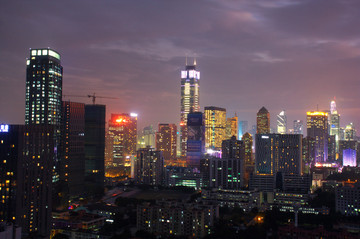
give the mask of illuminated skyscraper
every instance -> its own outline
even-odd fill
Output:
[[[355,140],[356,138],[356,131],[354,126],[353,123],[351,123],[347,125],[344,131],[344,139],[347,140]]]
[[[307,112],[307,136],[315,139],[315,163],[318,162],[326,162],[328,158],[328,113],[324,112]]]
[[[235,116],[231,118],[227,118],[226,123],[226,138],[229,139],[233,137],[231,136],[235,136],[237,140],[238,138],[238,118],[235,113]]]
[[[187,151],[186,161],[188,167],[198,168],[199,170],[200,166],[200,160],[202,159],[205,149],[205,134],[204,117],[202,112],[192,112],[194,113],[189,113],[188,117],[187,126],[188,130]]]
[[[62,101],[62,77],[63,69],[60,60],[60,54],[53,50],[49,49],[32,49],[30,52],[30,58],[27,59],[26,95],[25,100],[26,100],[25,107],[25,124],[40,124],[44,125],[48,124],[55,125],[59,127],[60,125]]]
[[[115,163],[119,166],[126,167],[130,167],[130,155],[136,155],[137,135],[137,115],[132,113],[133,114],[122,113],[124,114],[111,114],[111,118],[109,121],[109,134],[113,141],[113,163]]]
[[[196,60],[193,65],[186,65],[185,71],[181,71],[181,119],[180,123],[181,141],[181,156],[184,157],[186,156],[187,148],[187,117],[190,112],[196,112],[200,111],[199,100],[199,92],[200,72],[196,70]]]
[[[268,111],[265,107],[263,107],[258,111],[257,116],[257,126],[256,133],[259,134],[269,134],[270,132],[270,115]]]
[[[277,133],[282,134],[286,134],[287,132],[287,118],[285,112],[285,110],[284,110],[280,112],[278,116],[277,114]]]
[[[245,177],[245,184],[247,185],[249,181],[250,177],[250,176],[254,171],[254,164],[255,164],[252,150],[253,144],[253,138],[251,134],[247,132],[242,137],[242,139],[244,147],[244,155]]]
[[[226,109],[212,106],[208,106],[210,107],[205,107],[204,113],[205,115],[205,147],[206,149],[210,149],[221,150],[222,141],[226,139],[226,134],[225,130],[226,126]]]
[[[165,160],[175,160],[176,158],[177,132],[177,128],[175,124],[159,124],[158,128],[158,132],[156,134],[156,149],[163,152],[163,156]]]
[[[333,101],[331,101],[330,109],[330,135],[334,135],[335,136],[336,146],[336,152],[340,151],[339,150],[340,131],[340,114],[338,114],[336,107],[336,103],[333,99]]]
[[[248,131],[248,121],[239,121],[238,131],[239,129],[238,138],[239,139],[241,139],[244,134]]]
[[[301,120],[294,120],[293,122],[294,132],[292,133],[297,134],[303,134],[303,121]]]

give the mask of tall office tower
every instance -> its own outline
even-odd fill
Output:
[[[285,110],[284,110],[280,112],[278,116],[277,114],[277,133],[282,134],[286,134],[287,132],[287,119],[286,115]]]
[[[293,123],[294,132],[292,133],[297,134],[303,134],[303,121],[301,120],[294,120]]]
[[[269,134],[270,132],[270,114],[268,111],[265,107],[263,107],[258,111],[257,116],[257,124],[256,133],[259,134]]]
[[[149,126],[145,127],[144,127],[143,131],[144,143],[144,147],[150,146],[154,148],[155,148],[156,144],[156,134],[155,130],[154,130],[152,125]]]
[[[301,161],[302,157],[302,135],[286,134],[257,134],[255,140],[255,170],[256,174],[263,175],[275,175],[279,172],[286,174],[293,174],[300,175],[302,172],[302,165]]]
[[[49,238],[50,236],[51,225],[52,197],[53,186],[52,179],[52,172],[54,164],[52,160],[55,156],[55,145],[54,136],[56,129],[56,125],[27,125],[25,128],[24,138],[25,136],[24,147],[24,158],[22,166],[23,170],[23,178],[24,182],[23,191],[24,194],[22,199],[23,203],[22,220],[21,224],[23,235],[31,235],[35,238]]]
[[[137,156],[135,160],[134,171],[135,180],[138,184],[161,185],[163,181],[164,177],[164,160],[162,152],[149,147],[137,150]]]
[[[242,140],[244,145],[244,162],[245,172],[244,176],[245,182],[244,180],[245,185],[248,185],[250,179],[250,175],[254,173],[254,166],[255,164],[252,150],[253,144],[253,138],[251,134],[247,132],[242,136]]]
[[[60,60],[60,56],[56,51],[49,49],[32,49],[30,52],[30,58],[27,59],[26,83],[25,124],[27,125],[40,124],[44,125],[49,124],[58,126],[59,128],[60,124],[62,101],[62,75],[63,69]]]
[[[60,60],[60,54],[51,49],[32,49],[30,52],[30,58],[27,59],[26,82],[25,113],[25,125],[55,125],[55,130],[54,139],[56,148],[58,147],[60,139],[61,109],[62,105],[62,77],[63,69]],[[55,154],[54,159],[53,181],[56,182],[59,180],[59,155]],[[57,149],[56,152],[60,152]]]
[[[226,127],[226,109],[212,106],[208,106],[210,107],[205,107],[204,111],[205,117],[205,147],[206,149],[210,149],[221,150],[221,147],[222,141],[226,139],[225,129]]]
[[[130,114],[125,113],[121,114],[111,114],[111,118],[109,121],[109,128],[108,132],[110,136],[113,140],[113,162],[119,166],[124,167],[130,167],[130,163],[129,159],[131,155],[136,155],[137,135],[137,115],[133,113]]]
[[[106,105],[100,105],[94,104],[92,105],[85,105],[85,182],[87,186],[87,191],[89,195],[102,194],[104,185],[104,172],[105,150],[105,117]]]
[[[238,118],[235,113],[235,116],[231,118],[227,118],[226,123],[226,139],[231,139],[233,135],[234,136],[238,139]]]
[[[185,70],[181,72],[181,118],[180,122],[181,142],[181,156],[184,157],[186,156],[187,148],[187,120],[188,114],[192,112],[196,112],[200,111],[199,98],[199,90],[200,76],[200,72],[196,70],[196,61],[194,61],[193,65],[186,64]]]
[[[158,128],[158,132],[156,134],[156,149],[163,152],[163,156],[165,160],[175,160],[176,158],[177,153],[176,149],[177,143],[177,128],[175,124],[159,124]]]
[[[22,125],[0,125],[0,199],[0,222],[11,222],[14,224],[21,225],[21,219],[23,214],[21,201],[24,197],[23,184],[23,166],[22,162],[23,158],[24,128]]]
[[[236,139],[236,136],[232,136],[231,139],[224,140],[222,143],[222,158],[231,158],[240,159],[240,157],[243,161],[245,155],[244,150],[244,145],[242,141]]]
[[[311,137],[315,139],[315,159],[314,163],[319,162],[326,162],[328,158],[328,113],[324,112],[319,112],[315,111],[317,112],[307,112],[307,136]]]
[[[64,186],[64,194],[67,203],[72,198],[80,196],[83,192],[84,188],[85,164],[85,136],[85,104],[67,101],[62,101],[62,126],[61,133],[62,131],[61,140],[61,161],[60,180]]]
[[[349,123],[351,124],[346,125],[344,132],[344,139],[347,140],[355,140],[356,138],[356,131],[354,126],[353,123]]]
[[[310,167],[313,162],[314,162],[315,158],[315,139],[309,136],[306,137],[302,139],[302,157],[303,173],[309,173]]]
[[[248,121],[239,121],[238,131],[239,129],[238,135],[238,139],[241,139],[244,134],[248,131]]]
[[[333,101],[331,101],[330,110],[330,135],[334,135],[335,136],[336,146],[336,152],[339,152],[339,148],[340,132],[340,114],[338,114],[336,107],[336,103],[333,99]]]
[[[333,163],[335,163],[336,159],[336,144],[335,135],[329,135],[328,138],[328,160],[326,161]]]
[[[186,162],[188,167],[193,167],[199,169],[200,167],[200,161],[205,151],[205,128],[204,117],[203,113],[199,112],[193,112],[195,113],[190,113],[188,116],[187,127],[188,131],[187,150]]]

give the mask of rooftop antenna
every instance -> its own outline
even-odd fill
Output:
[[[196,58],[194,58],[194,66],[196,66]]]
[[[186,62],[185,63],[187,67],[188,64],[188,58],[186,54]]]

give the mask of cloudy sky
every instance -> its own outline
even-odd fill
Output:
[[[51,47],[61,54],[64,71],[63,95],[87,95],[95,92],[100,96],[116,97],[120,99],[98,99],[97,103],[107,104],[107,113],[137,112],[139,116],[139,128],[149,124],[168,123],[180,123],[180,71],[184,68],[186,55],[190,59],[196,57],[201,76],[200,87],[200,107],[213,105],[226,108],[229,118],[236,112],[241,120],[249,120],[249,126],[255,123],[256,113],[263,105],[270,111],[273,126],[275,126],[276,115],[285,108],[289,123],[296,119],[305,119],[306,110],[329,109],[330,102],[336,95],[338,110],[341,115],[341,125],[353,122],[360,127],[360,1],[356,0],[258,0],[173,0],[133,0],[23,1],[0,1],[0,123],[23,124],[24,120],[26,59],[29,55],[29,48]],[[69,98],[73,101],[92,103],[89,98]]]

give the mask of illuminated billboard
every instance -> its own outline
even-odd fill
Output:
[[[9,132],[9,125],[0,125],[0,132]]]

